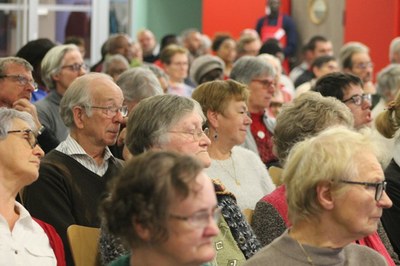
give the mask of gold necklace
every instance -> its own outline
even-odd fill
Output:
[[[232,177],[235,181],[236,185],[240,186],[241,184],[237,177],[235,166],[233,159],[232,153],[230,153],[230,160],[232,165],[233,171],[234,174],[232,176],[232,174],[229,170],[225,168],[221,161],[217,160],[215,160],[220,167],[226,172],[228,173],[228,175]]]
[[[313,260],[312,259],[309,255],[305,250],[302,244],[297,240],[296,241],[300,247],[303,253],[306,257],[308,262],[309,262],[310,265],[314,266]]]

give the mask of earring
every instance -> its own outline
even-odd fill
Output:
[[[215,129],[214,136],[213,135],[214,141],[216,141],[218,140],[218,134],[217,129]]]

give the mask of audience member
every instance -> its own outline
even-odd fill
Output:
[[[146,29],[141,29],[137,34],[137,39],[140,44],[141,47],[143,52],[143,61],[146,62],[151,63],[155,62],[158,58],[158,53],[159,55],[160,50],[155,37],[153,33],[150,30]]]
[[[230,75],[235,59],[236,61],[237,53],[236,46],[236,42],[230,35],[222,34],[221,35],[217,35],[214,39],[212,43],[212,50],[215,54],[215,55],[219,57],[224,61],[225,65],[224,75],[224,79],[227,79]]]
[[[31,102],[35,102],[46,97],[48,93],[48,89],[45,85],[42,79],[41,74],[41,64],[42,60],[47,52],[56,45],[52,41],[46,38],[42,38],[30,41],[20,48],[16,54],[16,56],[24,59],[28,61],[33,67],[32,76],[33,74],[33,79],[37,82],[38,86],[37,85],[37,90],[32,92]]]
[[[266,110],[269,106],[275,90],[275,76],[276,74],[272,66],[261,58],[245,56],[235,62],[230,78],[247,85],[250,92],[248,103],[248,108],[252,122],[251,126],[247,128],[247,134],[243,146],[257,153],[263,162],[268,166],[276,162],[276,158],[272,151],[272,143],[273,129],[275,125],[275,120],[267,116]]]
[[[32,73],[33,67],[24,59],[17,57],[5,57],[0,59],[0,107],[14,108],[19,111],[25,111],[32,115],[37,129],[37,138],[42,149],[47,152],[58,146],[59,142],[50,130],[49,130],[40,123],[36,109],[36,107],[30,102],[32,93],[37,86],[32,77]]]
[[[240,37],[240,38],[237,42],[237,58],[247,55],[251,56],[255,56],[259,54],[259,51],[261,47],[261,43],[260,38],[252,36],[247,35]]]
[[[283,55],[283,50],[278,41],[279,40],[273,39],[275,38],[270,38],[263,43],[259,51],[259,54],[269,54],[274,56],[278,58],[281,62],[281,64],[282,64],[285,58],[284,53]]]
[[[219,57],[208,54],[197,57],[192,63],[190,70],[190,77],[195,85],[199,85],[206,82],[216,80],[222,80],[225,67],[224,62]]]
[[[284,233],[250,259],[245,265],[265,265],[266,260],[271,265],[324,265],[329,264],[336,265],[394,265],[393,261],[388,264],[384,256],[371,248],[353,243],[376,232],[382,211],[392,206],[392,202],[385,192],[386,183],[383,171],[375,155],[376,148],[368,137],[345,127],[332,127],[315,136],[299,142],[292,148],[286,161],[283,173],[283,179],[287,191],[286,195],[288,218],[290,226]]]
[[[47,97],[35,103],[39,119],[42,125],[53,133],[59,142],[65,140],[68,134],[68,129],[65,125],[59,111],[60,105],[60,101],[71,83],[79,76],[86,74],[87,68],[77,46],[72,44],[68,44],[66,45],[58,45],[49,50],[43,59],[41,67],[42,75],[43,80],[50,91]]]
[[[130,63],[130,67],[135,67],[143,65],[143,52],[139,42],[135,41],[132,41],[131,44],[131,52],[132,58]]]
[[[202,45],[202,34],[196,29],[188,29],[184,31],[183,31],[181,35],[181,40],[182,46],[186,48],[189,52],[190,62],[191,62],[200,55],[199,53],[201,45]]]
[[[100,199],[106,188],[106,183],[114,176],[122,166],[121,162],[113,157],[108,147],[116,142],[120,126],[128,109],[123,105],[123,97],[121,89],[114,83],[111,77],[101,73],[92,73],[78,78],[72,83],[62,99],[60,105],[60,113],[66,126],[70,129],[70,133],[65,141],[61,142],[59,146],[44,157],[40,168],[38,181],[25,188],[23,196],[25,206],[33,215],[53,225],[63,240],[66,255],[67,265],[74,265],[66,234],[67,228],[73,224],[94,227],[100,227],[97,211]]]
[[[314,78],[302,84],[298,87],[296,88],[295,97],[297,97],[301,94],[305,92],[310,90],[315,84],[316,81],[323,76],[330,73],[337,72],[339,71],[339,66],[337,61],[335,57],[333,56],[328,55],[324,55],[324,56],[317,57],[313,62],[311,66],[311,68]]]
[[[309,62],[307,66],[307,70],[300,74],[296,80],[294,80],[294,84],[296,88],[302,84],[306,82],[311,80],[313,78],[313,74],[310,68],[311,65],[315,59],[321,56],[326,55],[333,55],[333,49],[331,41],[322,36],[316,35],[311,38],[307,45],[309,52],[307,59],[309,60]]]
[[[387,192],[393,203],[393,207],[389,209],[384,210],[381,220],[384,227],[396,253],[400,256],[400,231],[398,225],[400,221],[400,190],[399,192],[400,185],[399,180],[400,166],[400,144],[399,139],[400,109],[400,94],[399,93],[393,101],[389,102],[387,109],[380,113],[375,120],[377,130],[386,138],[394,138],[394,144],[391,150],[393,151],[393,157],[389,164],[385,170],[385,176],[388,184],[387,187]]]
[[[354,127],[358,129],[371,126],[372,119],[371,114],[371,95],[363,92],[363,83],[360,78],[351,74],[347,74],[339,72],[328,74],[318,79],[313,89],[326,97],[329,96],[334,97],[346,104],[352,113],[354,118]]]
[[[80,52],[81,52],[82,58],[85,58],[86,50],[85,46],[85,42],[84,38],[76,36],[70,36],[65,39],[64,44],[74,44],[78,47]]]
[[[159,95],[163,94],[163,92],[159,82],[155,75],[148,69],[140,67],[135,67],[137,68],[132,68],[122,73],[116,83],[121,89],[123,94],[124,100],[123,105],[128,107],[128,115],[132,110],[140,101],[144,99],[155,95]],[[125,128],[121,132],[115,145],[109,147],[114,156],[120,159],[127,158],[128,151],[126,150],[124,145],[126,132],[125,127],[126,121],[121,125]]]
[[[129,63],[125,57],[119,54],[114,54],[116,55],[110,55],[106,57],[106,59],[103,64],[102,72],[112,77],[114,81],[116,81],[120,75],[130,67]]]
[[[274,151],[283,167],[288,154],[293,146],[298,142],[317,134],[330,126],[336,125],[353,126],[353,118],[349,109],[344,106],[340,101],[331,97],[324,97],[315,92],[306,92],[283,107],[280,113],[277,117],[277,122],[274,133]],[[289,224],[287,217],[287,206],[285,200],[285,194],[286,190],[285,186],[280,186],[275,191],[261,199],[256,205],[252,220],[252,226],[258,238],[263,246],[270,244],[275,239],[284,233]]]
[[[340,66],[343,72],[352,74],[357,76],[361,79],[364,84],[364,92],[370,94],[376,94],[376,89],[372,82],[373,66],[369,53],[369,48],[363,44],[358,42],[348,42],[340,48],[339,58]]]
[[[186,84],[184,80],[188,77],[189,61],[188,51],[187,49],[177,45],[171,44],[162,50],[160,55],[160,59],[164,69],[166,73],[169,77],[169,82],[168,93],[188,97],[190,97],[194,88]]]
[[[118,54],[123,55],[130,64],[133,58],[133,57],[131,45],[131,41],[130,37],[126,34],[120,33],[121,34],[116,34],[111,36],[108,44],[108,51],[109,55],[113,55]]]
[[[3,265],[52,265],[65,266],[65,260],[63,247],[61,239],[52,226],[32,217],[29,213],[20,203],[15,200],[19,192],[26,186],[37,180],[40,161],[44,154],[43,150],[37,144],[35,123],[32,118],[28,113],[2,107],[0,110],[0,155],[2,159],[0,161],[0,189],[1,193],[0,202],[0,226],[1,244],[0,255]]]
[[[213,239],[219,232],[217,225],[221,210],[217,205],[217,201],[211,180],[202,170],[204,166],[193,157],[170,152],[148,152],[131,160],[119,177],[115,179],[108,198],[104,200],[102,207],[108,231],[122,239],[128,245],[131,254],[120,258],[110,265],[134,265],[138,264],[155,265],[201,265],[214,259],[216,253],[213,243]]]
[[[373,120],[377,121],[376,120],[377,116],[389,108],[388,106],[395,100],[396,95],[398,95],[400,88],[400,64],[390,64],[378,73],[377,80],[377,91],[380,96],[380,100],[376,106],[373,109],[371,113]],[[375,123],[371,123],[374,129],[376,140],[379,141],[381,146],[384,151],[379,159],[384,169],[388,166],[394,155],[395,149],[396,147],[395,142],[395,138],[388,138],[376,131]]]
[[[396,37],[391,41],[389,49],[389,59],[390,63],[395,64],[400,64],[400,37]]]
[[[350,111],[348,108],[344,108],[344,104],[332,97],[324,97],[319,94],[314,92],[306,92],[294,100],[292,104],[286,105],[277,119],[274,138],[274,149],[283,167],[291,149],[296,143],[301,141],[308,137],[314,136],[328,127],[340,125],[352,128],[354,120]],[[275,191],[261,199],[257,204],[253,216],[252,225],[258,237],[263,245],[268,245],[276,238],[283,234],[286,229],[290,224],[287,214],[287,206],[285,199],[286,187],[284,185],[277,188]],[[379,225],[379,235],[375,233],[361,240],[360,243],[375,249],[386,256],[388,261],[393,264],[390,255],[398,262],[400,262],[395,254],[381,225]]]
[[[211,143],[208,149],[209,154],[212,160],[210,167],[206,169],[206,173],[210,176],[218,178],[226,188],[236,196],[238,205],[242,210],[247,209],[253,209],[258,199],[274,190],[275,186],[270,177],[265,166],[257,154],[240,146],[245,141],[247,129],[252,122],[249,116],[246,104],[249,93],[246,85],[237,82],[233,80],[215,81],[205,83],[196,88],[192,95],[193,99],[199,102],[207,119],[205,126],[208,126]]]
[[[101,59],[90,68],[90,71],[93,72],[101,72],[102,70],[103,64],[105,60],[108,53],[109,47],[109,42],[110,38],[109,38],[102,44],[101,49]]]
[[[167,74],[165,73],[163,69],[154,64],[146,64],[141,67],[146,68],[153,72],[157,78],[160,84],[164,94],[166,94],[168,90],[168,84],[169,78]]]
[[[207,150],[211,140],[204,134],[202,128],[205,118],[199,104],[192,99],[175,95],[161,95],[151,97],[143,100],[135,107],[128,120],[127,127],[126,145],[133,156],[136,156],[147,151],[156,150],[173,151],[189,155],[193,155],[200,160],[206,168],[212,163]],[[259,243],[236,203],[235,197],[214,180],[214,186],[217,196],[218,206],[222,207],[222,216],[218,225],[220,232],[214,242],[217,252],[215,260],[216,265],[226,265],[230,263],[241,264],[259,249]],[[107,263],[127,252],[120,244],[120,240],[107,233],[103,227],[100,242],[100,247],[103,263]]]
[[[269,107],[267,108],[268,116],[275,118],[283,104],[291,101],[293,97],[294,91],[293,85],[289,79],[285,80],[290,82],[288,88],[285,83],[282,82],[284,75],[282,72],[282,66],[280,60],[276,57],[272,55],[268,54],[261,54],[257,56],[257,57],[262,59],[272,65],[276,73],[275,78],[275,90],[272,98],[271,99]]]
[[[297,32],[295,24],[293,20],[290,16],[284,14],[280,11],[281,1],[279,0],[267,0],[266,16],[264,16],[257,21],[256,29],[263,43],[264,42],[271,38],[278,40],[282,45],[285,57],[288,59],[296,55],[297,45]],[[289,66],[286,62],[285,69],[288,73],[289,70]]]

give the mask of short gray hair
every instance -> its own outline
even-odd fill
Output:
[[[389,49],[389,58],[390,62],[394,63],[393,61],[394,57],[393,59],[394,54],[399,53],[400,53],[400,37],[396,37],[391,41]]]
[[[62,66],[65,54],[71,51],[75,50],[79,52],[79,48],[73,44],[66,44],[64,45],[59,45],[52,48],[47,52],[42,61],[41,66],[41,74],[44,84],[45,82],[46,87],[52,90],[56,89],[56,84],[52,77],[52,76],[60,71]]]
[[[16,57],[2,57],[4,58],[0,58],[0,75],[4,75],[7,70],[8,66],[11,64],[16,64],[22,66],[28,71],[33,71],[33,68],[31,64],[26,60],[22,58]]]
[[[352,58],[353,54],[358,53],[369,53],[369,48],[365,45],[359,42],[349,42],[342,46],[340,50],[339,57],[339,62],[342,70],[347,69],[351,69],[352,67]]]
[[[387,101],[385,91],[389,91],[393,96],[395,96],[399,90],[400,86],[400,65],[398,64],[391,64],[380,71],[377,76],[377,90],[380,95]]]
[[[123,93],[124,99],[128,101],[132,101],[137,103],[144,99],[152,96],[159,95],[163,94],[163,91],[157,78],[150,69],[145,69],[140,67],[136,67],[125,71],[117,80],[117,84],[121,89]]]
[[[360,159],[360,155],[371,152],[376,156],[378,150],[375,142],[372,141],[371,134],[360,133],[347,128],[339,126],[330,128],[313,137],[304,140],[296,144],[292,149],[289,155],[282,174],[283,179],[287,189],[286,198],[288,205],[288,215],[292,224],[302,220],[317,219],[323,210],[317,199],[316,188],[322,182],[327,182],[331,183],[333,192],[339,194],[345,189],[344,185],[339,181],[343,179],[351,180],[357,177],[359,169]]]
[[[36,127],[32,117],[29,113],[25,112],[17,111],[18,110],[2,107],[0,109],[0,139],[4,139],[7,135],[12,125],[12,123],[14,119],[18,119],[22,120],[28,124],[31,130],[35,131]]]
[[[270,76],[275,76],[276,74],[273,66],[264,60],[260,58],[252,56],[243,56],[236,61],[233,66],[230,77],[236,81],[249,85],[253,78],[266,74]]]
[[[117,62],[121,62],[125,65],[128,70],[129,66],[129,62],[128,61],[123,55],[119,54],[115,54],[111,55],[107,55],[105,60],[103,64],[102,72],[107,74],[111,74],[107,71],[109,71],[109,67],[112,63]]]
[[[85,107],[85,110],[88,116],[91,116],[91,111],[89,107],[92,105],[92,97],[91,90],[90,86],[93,80],[100,79],[108,79],[112,81],[111,77],[103,73],[94,73],[94,72],[79,77],[73,81],[64,95],[60,103],[60,114],[63,121],[65,125],[69,128],[73,128],[75,125],[74,121],[73,108],[77,106]]]
[[[206,119],[198,102],[190,98],[174,95],[169,95],[158,95],[143,100],[137,105],[135,107],[129,116],[127,127],[126,144],[131,154],[136,155],[140,154],[154,147],[161,146],[168,141],[167,131],[172,127],[184,116],[194,111],[202,117],[204,123]]]
[[[276,119],[276,126],[275,126],[273,139],[274,145],[274,150],[282,164],[284,164],[287,156],[294,145],[308,137],[314,136],[330,126],[337,125],[343,125],[352,128],[354,121],[353,116],[349,108],[346,108],[346,105],[339,100],[333,97],[324,97],[319,93],[311,91],[299,95],[299,97],[294,99],[291,103],[285,104]]]

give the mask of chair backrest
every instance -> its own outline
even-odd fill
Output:
[[[100,265],[99,260],[98,244],[99,240],[100,230],[99,228],[88,227],[79,225],[70,225],[67,230],[67,234],[73,258],[76,266],[96,266]]]
[[[272,166],[268,168],[268,172],[272,180],[277,187],[283,184],[281,177],[283,169],[279,167],[275,166]]]
[[[246,219],[250,225],[252,221],[252,218],[254,210],[247,208],[245,209],[243,209],[242,212],[246,218]]]

